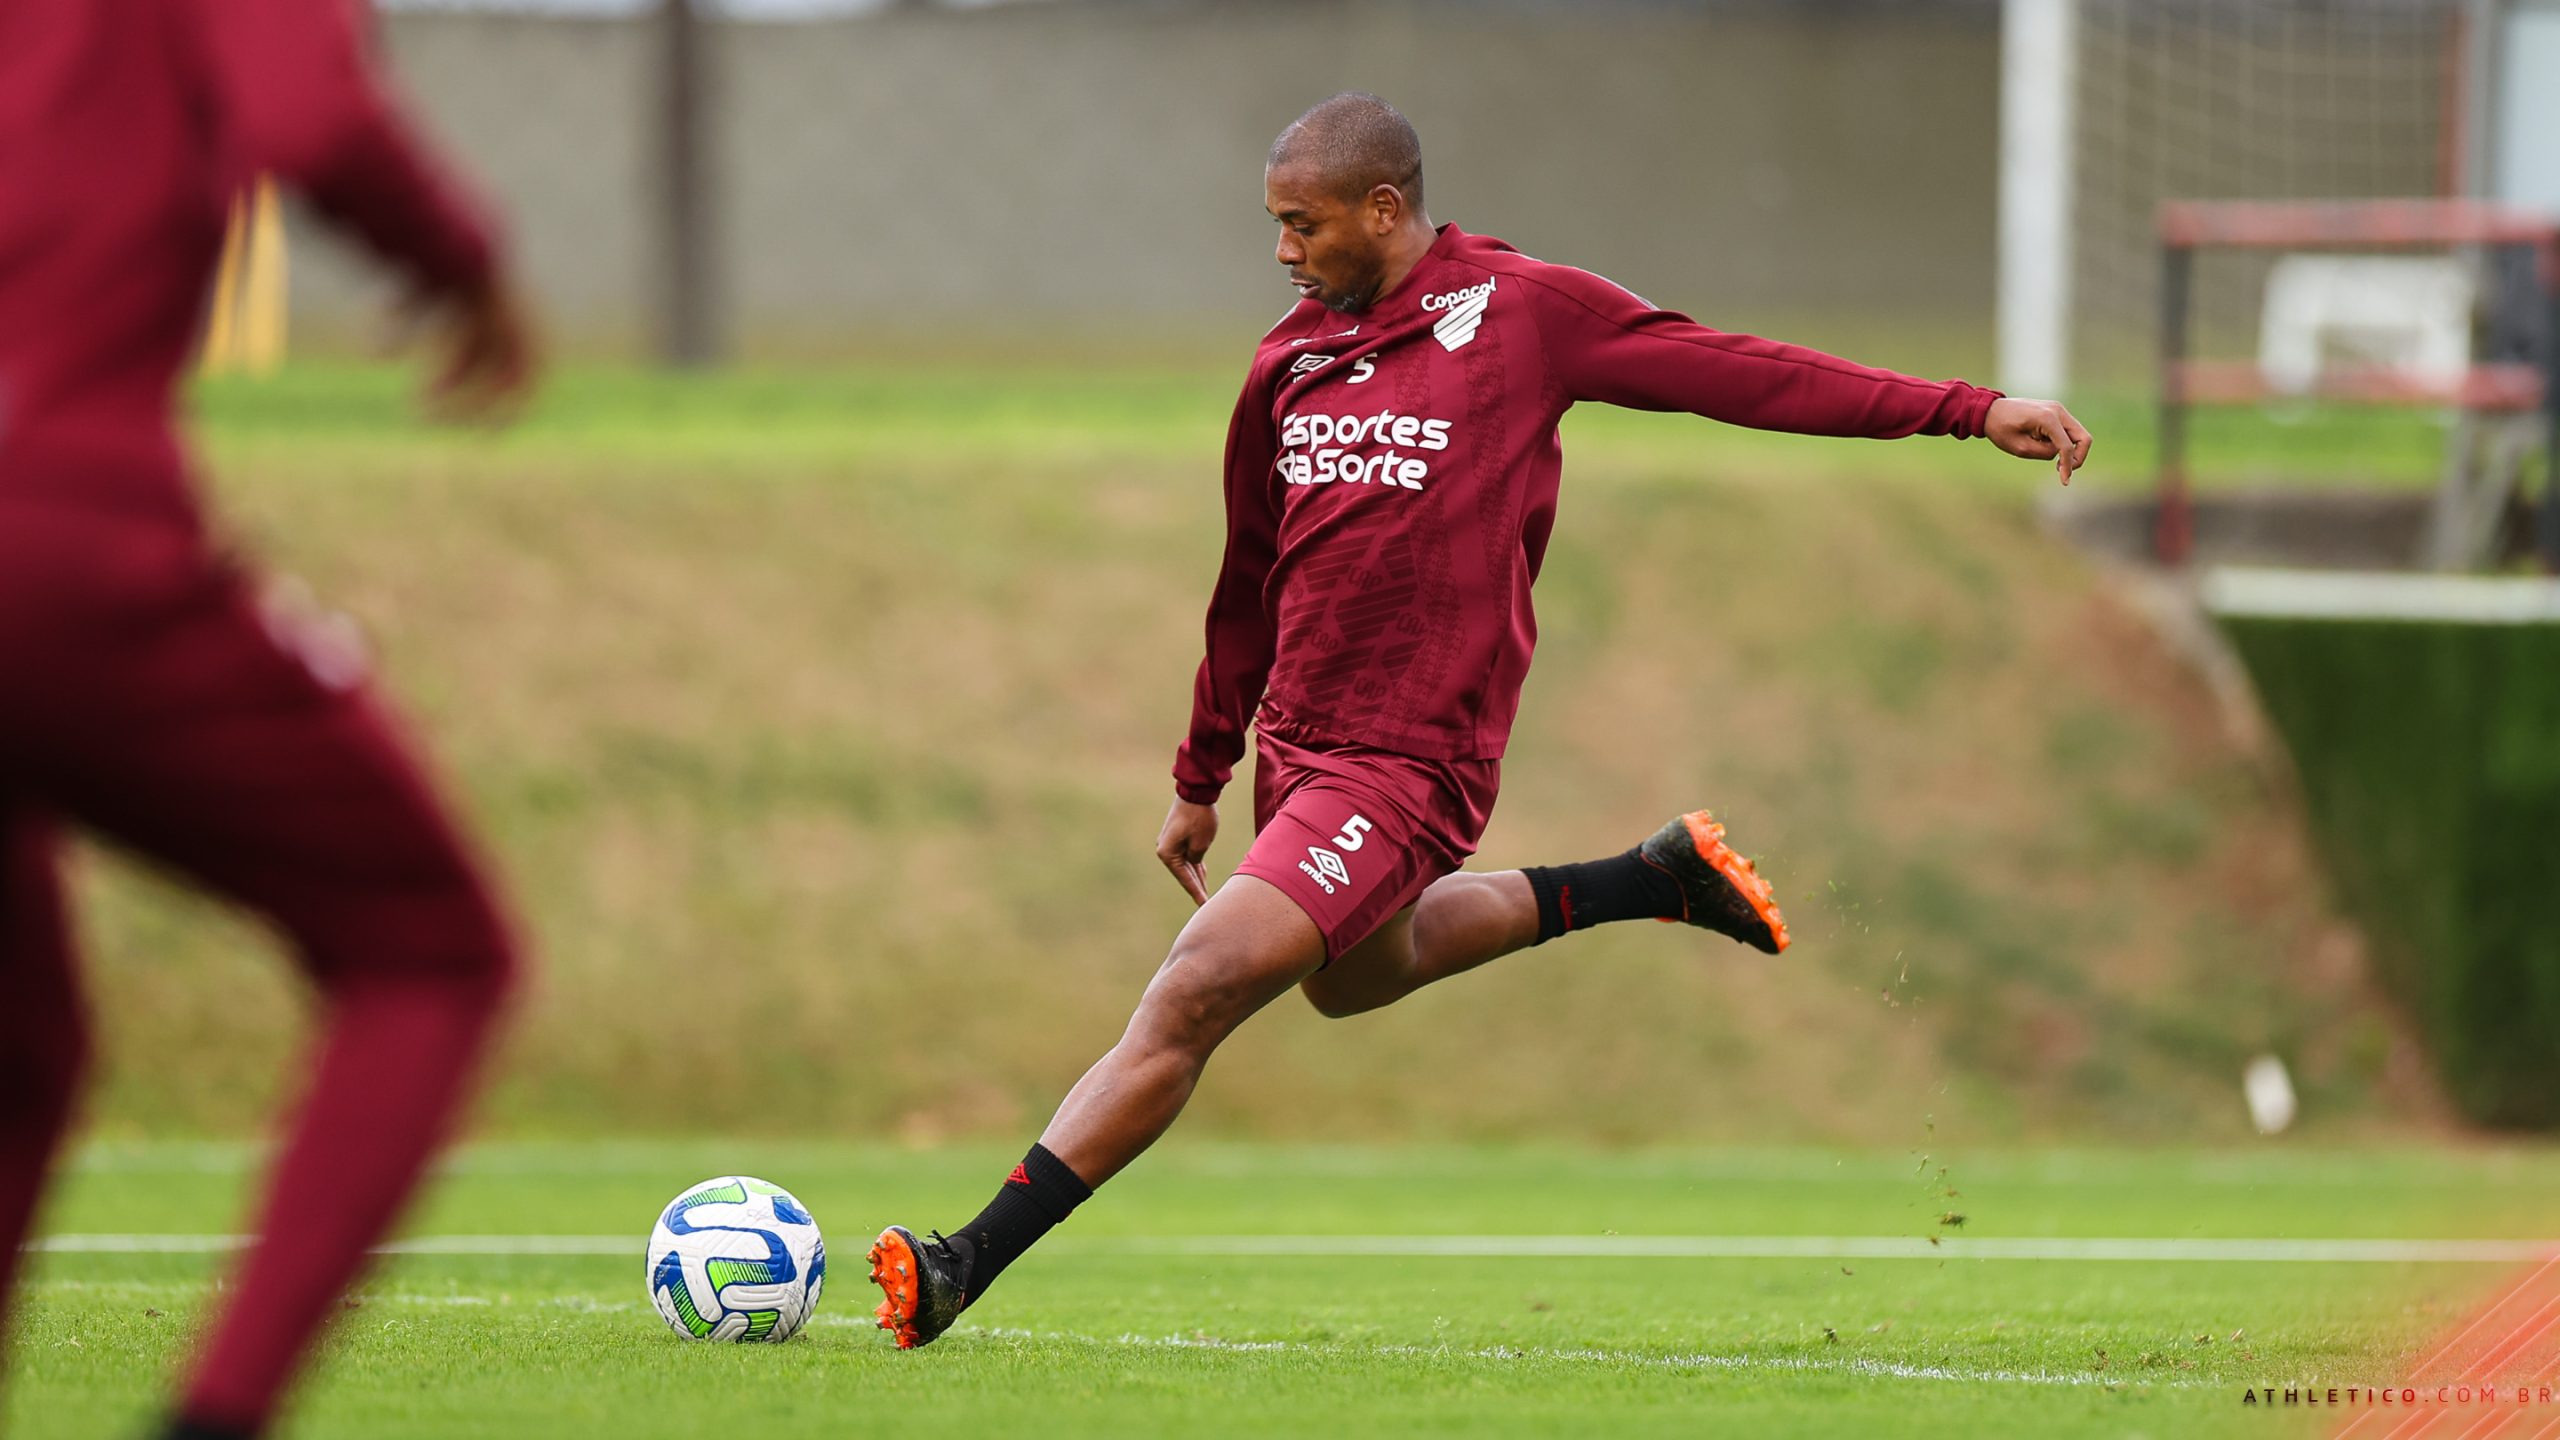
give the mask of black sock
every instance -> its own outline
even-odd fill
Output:
[[[1601,860],[1561,866],[1524,868],[1537,904],[1539,917],[1538,944],[1572,931],[1611,921],[1646,918],[1680,918],[1685,908],[1677,880],[1641,859],[1638,849],[1632,848],[1622,854]]]
[[[965,1246],[969,1269],[967,1298],[974,1303],[1006,1268],[1093,1193],[1071,1168],[1036,1142],[980,1216],[946,1238],[957,1248]]]

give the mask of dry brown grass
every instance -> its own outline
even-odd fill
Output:
[[[754,449],[734,460],[397,443],[317,447],[283,435],[225,449],[230,498],[263,551],[363,619],[535,926],[544,973],[492,1103],[515,1130],[749,1128],[919,1138],[1025,1131],[1112,1038],[1187,907],[1150,859],[1220,532],[1209,452],[1085,443]],[[2395,1031],[2364,991],[2282,799],[2216,730],[2207,697],[2073,559],[2034,533],[2011,493],[1893,469],[1881,447],[1722,450],[1702,426],[1696,457],[1600,443],[1569,465],[1564,512],[1540,598],[1544,637],[1483,865],[1575,860],[1623,848],[1675,810],[1713,804],[1778,883],[1801,944],[1775,961],[1653,925],[1615,927],[1517,957],[1377,1016],[1331,1023],[1286,1002],[1222,1053],[1187,1122],[1194,1130],[1316,1138],[1549,1135],[1617,1142],[1789,1137],[1923,1146],[1926,1135],[2213,1137],[2241,1134],[2240,1062],[2269,1047],[2295,1061],[2311,1126],[2338,1132],[2418,1124],[2429,1102],[2394,1070]],[[251,932],[118,872],[88,882],[97,986],[114,1059],[98,1112],[107,1123],[234,1129],[257,1115],[293,1025],[293,991]],[[1232,803],[1219,861],[1241,854],[1247,817]],[[1215,415],[1166,422],[1214,436]]]

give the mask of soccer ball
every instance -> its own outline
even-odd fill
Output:
[[[798,1331],[819,1303],[827,1263],[820,1232],[810,1212],[781,1187],[747,1176],[720,1176],[690,1187],[669,1203],[656,1222],[647,1250],[647,1282],[653,1306],[678,1335],[697,1340],[780,1342]]]

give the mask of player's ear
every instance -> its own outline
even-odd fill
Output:
[[[1372,221],[1373,233],[1383,236],[1392,232],[1403,215],[1404,201],[1401,193],[1393,185],[1381,184],[1373,187],[1368,197],[1368,207]]]

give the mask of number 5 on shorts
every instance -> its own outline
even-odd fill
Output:
[[[1366,832],[1372,828],[1372,822],[1358,814],[1353,814],[1346,823],[1341,832],[1333,838],[1334,845],[1344,852],[1358,851],[1364,842]]]

